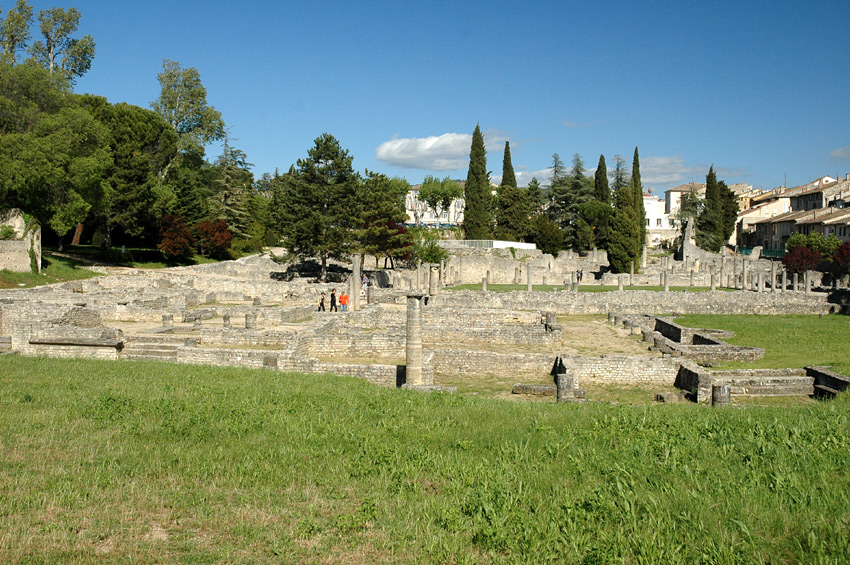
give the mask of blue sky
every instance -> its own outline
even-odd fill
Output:
[[[77,7],[83,15],[79,35],[91,33],[98,45],[91,71],[77,82],[76,92],[89,92],[145,107],[159,95],[156,77],[165,57],[199,70],[211,104],[221,112],[237,147],[246,152],[256,175],[286,168],[305,155],[317,136],[329,131],[353,154],[355,167],[403,176],[415,184],[428,174],[465,178],[472,130],[479,122],[488,145],[488,167],[497,181],[501,174],[504,140],[509,140],[520,185],[535,175],[544,183],[555,152],[569,165],[574,152],[582,155],[589,170],[603,153],[610,169],[617,153],[630,162],[635,146],[639,147],[644,184],[659,193],[682,182],[702,181],[711,163],[728,183],[745,182],[758,187],[794,186],[824,175],[850,174],[850,49],[847,45],[850,2],[502,2],[350,2],[93,1],[31,1],[36,11],[52,6]],[[213,158],[220,150],[212,146],[207,155]]]

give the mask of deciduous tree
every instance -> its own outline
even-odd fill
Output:
[[[30,52],[34,59],[45,67],[51,73],[60,73],[71,82],[83,75],[90,69],[95,53],[95,42],[89,34],[77,39],[70,36],[78,30],[81,13],[75,8],[64,9],[57,7],[42,10],[38,13],[39,29],[43,39],[35,42],[30,48]]]
[[[429,175],[425,177],[419,190],[419,197],[434,214],[437,219],[437,227],[439,228],[441,223],[440,220],[443,212],[447,211],[455,200],[463,198],[464,192],[458,183],[447,177],[441,180]]]
[[[30,39],[30,27],[33,20],[33,10],[26,0],[17,0],[15,7],[8,11],[5,18],[0,23],[0,58],[15,65],[18,61],[18,52],[25,50]]]

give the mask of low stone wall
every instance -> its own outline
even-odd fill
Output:
[[[655,291],[567,292],[524,292],[444,291],[431,299],[441,306],[463,306],[471,304],[486,304],[490,307],[511,310],[552,311],[561,314],[607,314],[610,310],[625,314],[700,314],[705,313],[726,314],[825,314],[837,310],[837,306],[827,302],[828,296],[823,293],[759,293],[748,291],[663,292]],[[383,291],[377,290],[375,294],[379,297]]]
[[[647,384],[665,386],[672,386],[675,382],[681,363],[676,359],[642,356],[607,355],[599,357],[569,356],[562,357],[567,374],[577,378],[582,387],[587,382],[605,384],[613,383],[624,384]]]

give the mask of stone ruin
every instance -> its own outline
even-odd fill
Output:
[[[17,208],[0,213],[0,228],[7,226],[11,227],[15,235],[13,239],[5,240],[0,240],[0,270],[5,269],[14,272],[41,272],[41,260],[42,256],[41,243],[41,228],[36,224],[28,226],[26,222],[22,211]]]
[[[353,262],[348,281],[317,283],[261,255],[234,261],[161,270],[132,270],[97,278],[29,289],[0,291],[0,351],[31,355],[160,361],[258,368],[306,373],[330,373],[361,378],[386,386],[410,386],[433,391],[437,375],[460,375],[471,378],[488,375],[540,376],[549,373],[556,355],[555,385],[528,385],[517,392],[555,396],[563,401],[582,401],[587,395],[581,384],[608,383],[678,386],[703,403],[714,385],[729,386],[733,397],[756,389],[753,379],[778,379],[781,375],[728,375],[713,373],[703,366],[722,358],[757,358],[759,351],[725,344],[723,333],[683,329],[664,317],[645,316],[643,312],[788,313],[826,314],[836,310],[828,294],[819,292],[720,292],[685,293],[634,291],[598,293],[517,291],[504,293],[477,291],[441,292],[448,266],[426,265],[407,271],[366,271],[371,284],[362,292],[358,262]],[[556,316],[572,314],[607,314],[620,330],[642,335],[651,348],[642,355],[560,355],[564,330]],[[318,294],[345,287],[352,297],[349,313],[316,312]],[[466,259],[454,264],[458,277],[476,276],[487,266],[493,280],[500,280],[493,262],[486,258],[474,270]],[[837,383],[813,377],[812,391],[839,390]]]

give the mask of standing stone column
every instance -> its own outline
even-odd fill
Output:
[[[520,280],[521,274],[520,267],[515,267],[514,280],[514,284],[520,284],[521,280],[521,278]]]
[[[661,272],[659,276],[659,286],[663,286],[666,275],[666,270],[665,270]]]
[[[532,292],[533,288],[533,271],[530,265],[527,268],[527,292]]]
[[[360,309],[360,293],[362,276],[360,272],[359,254],[351,254],[352,268],[352,273],[349,282],[349,288],[350,300],[349,309],[355,311]]]
[[[438,294],[439,290],[439,271],[437,265],[431,265],[429,268],[429,280],[428,291],[430,296],[434,296]]]
[[[634,275],[634,261],[630,259],[630,270],[629,281],[629,285],[632,286],[634,285],[634,279],[633,281]]]
[[[482,289],[483,291],[487,291],[488,281],[487,277],[483,277],[482,280]]]
[[[162,314],[162,326],[166,328],[170,328],[173,327],[173,314]]]
[[[716,384],[712,386],[712,405],[716,407],[728,406],[731,402],[731,389],[730,385],[720,385]]]
[[[757,283],[758,287],[758,292],[762,293],[765,292],[765,280],[764,273],[760,272],[758,274],[758,279]]]
[[[617,280],[618,278],[618,291],[623,291],[623,275],[618,275]]]
[[[491,274],[490,270],[487,270],[486,273],[486,278],[488,285],[491,281]]]
[[[811,271],[806,269],[804,276],[805,294],[807,295],[811,293],[812,282]]]
[[[664,292],[669,292],[669,282],[668,277],[666,272],[665,271],[663,279],[664,277],[663,285],[664,283]]]
[[[780,292],[785,292],[787,288],[787,271],[783,268],[781,275],[781,283]]]
[[[799,278],[798,273],[794,272],[792,276],[792,288],[794,292],[798,292],[799,290]]]
[[[742,269],[743,277],[742,286],[742,290],[747,290],[747,273],[748,275],[747,269],[747,265],[746,261],[742,259]]]
[[[694,269],[692,268],[689,275],[690,275],[689,286],[692,287],[694,286]]]
[[[715,280],[716,275],[712,274],[710,276],[710,290],[712,291],[716,291],[717,287],[716,282],[716,278]]]
[[[772,261],[771,263],[770,278],[770,285],[772,293],[777,291],[776,276],[776,263]]]
[[[642,245],[641,260],[641,268],[644,272],[645,271],[647,263],[647,249],[646,245]]]
[[[223,327],[226,328],[230,328],[232,327],[231,320],[231,314],[229,313],[224,313],[222,317],[223,319]]]
[[[426,293],[421,292],[413,292],[407,295],[406,353],[406,384],[417,386],[424,385],[422,353],[422,300]]]
[[[245,314],[245,329],[252,329],[256,326],[257,314],[249,312]]]

